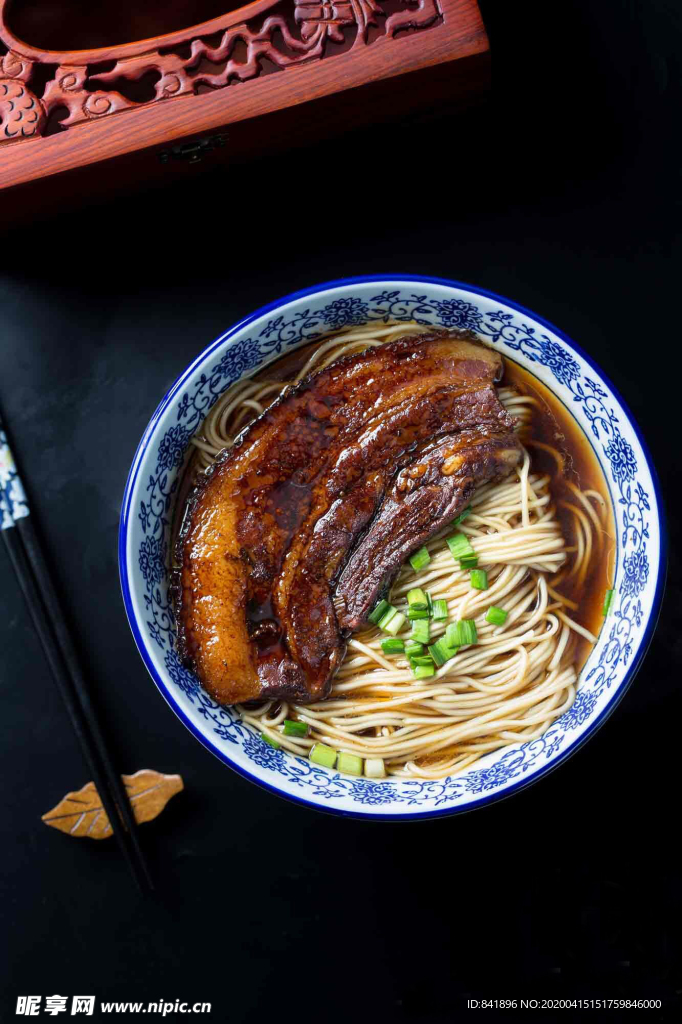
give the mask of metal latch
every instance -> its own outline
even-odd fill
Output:
[[[189,164],[195,164],[201,162],[206,155],[218,148],[224,147],[228,137],[227,133],[223,133],[188,142],[163,150],[159,154],[160,163],[166,164],[172,161],[182,161]]]

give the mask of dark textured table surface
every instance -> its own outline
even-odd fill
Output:
[[[332,1021],[456,1021],[467,1014],[466,997],[661,997],[657,1019],[673,1019],[680,1001],[679,736],[682,642],[676,482],[679,478],[679,126],[680,31],[677,4],[574,0],[562,4],[482,2],[492,39],[495,89],[490,103],[476,114],[345,139],[258,167],[219,173],[85,211],[7,235],[0,246],[0,398],[83,657],[124,772],[146,767],[183,774],[187,790],[141,833],[159,884],[154,897],[138,897],[113,844],[72,840],[41,825],[40,815],[88,778],[2,548],[0,552],[0,636],[3,936],[1,1020],[13,1019],[18,994],[92,994],[100,999],[212,1001],[212,1019],[262,1022],[286,1013]],[[125,479],[137,442],[161,395],[197,352],[237,319],[275,297],[322,279],[390,271],[433,274],[468,281],[511,297],[559,325],[589,351],[626,397],[651,448],[667,496],[671,530],[670,579],[660,627],[637,681],[600,733],[560,770],[510,800],[468,815],[412,825],[347,822],[286,803],[247,783],[210,756],[174,717],[150,681],[134,646],[120,599],[116,555],[119,510]],[[520,1015],[519,1020],[571,1020],[585,1015],[568,1010]]]

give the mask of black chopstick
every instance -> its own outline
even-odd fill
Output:
[[[140,890],[153,889],[153,882],[139,841],[135,819],[121,776],[116,770],[101,729],[64,615],[45,561],[24,493],[0,419],[0,530],[51,670],[112,828],[125,859]]]

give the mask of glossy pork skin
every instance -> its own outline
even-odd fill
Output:
[[[493,388],[502,371],[501,356],[463,332],[438,331],[406,338],[340,359],[291,388],[243,432],[232,447],[224,451],[189,499],[178,542],[175,587],[179,650],[208,692],[223,704],[279,697],[303,702],[324,698],[346,650],[332,601],[332,588],[355,543],[368,529],[394,477],[429,443],[463,430],[509,431],[512,425]]]

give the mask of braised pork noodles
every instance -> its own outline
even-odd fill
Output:
[[[381,646],[389,634],[372,625],[349,637],[347,653],[326,700],[309,704],[272,702],[236,707],[243,721],[292,754],[305,757],[319,743],[357,756],[373,766],[372,774],[436,779],[462,770],[490,751],[540,736],[574,702],[580,666],[595,639],[595,621],[587,621],[577,597],[596,561],[609,559],[611,511],[596,486],[583,490],[565,472],[565,451],[533,436],[533,423],[543,403],[540,398],[503,383],[498,392],[501,402],[513,417],[524,448],[520,466],[503,481],[478,488],[471,501],[471,511],[456,529],[467,537],[487,578],[488,590],[473,589],[470,570],[460,568],[445,540],[454,530],[450,526],[427,544],[431,560],[418,572],[407,562],[390,591],[390,603],[405,612],[407,592],[418,588],[447,603],[447,619],[430,621],[430,644],[444,636],[449,621],[474,620],[478,643],[465,647],[427,678],[416,678],[405,653],[385,654]],[[198,451],[192,467],[197,473],[207,468],[224,448],[289,385],[345,355],[424,331],[423,325],[403,324],[370,324],[336,333],[315,346],[298,372],[285,382],[276,379],[275,363],[255,379],[242,380],[229,388],[212,409],[193,442]],[[307,735],[284,735],[282,727],[286,719],[308,725]],[[491,606],[507,613],[503,626],[487,620]],[[407,619],[396,637],[409,640],[411,623]],[[552,480],[562,478],[561,495]]]

